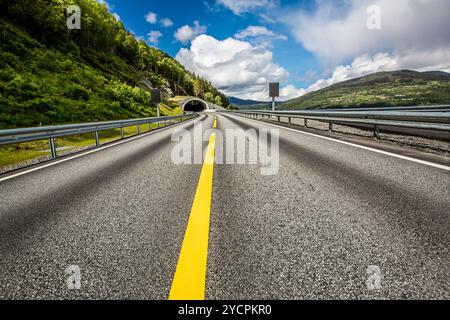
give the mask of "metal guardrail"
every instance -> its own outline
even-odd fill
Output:
[[[52,158],[57,158],[57,149],[55,139],[68,136],[89,133],[94,133],[95,145],[100,146],[99,132],[107,130],[120,129],[120,139],[124,139],[124,128],[135,126],[137,127],[137,134],[140,134],[140,126],[146,124],[150,125],[156,123],[160,126],[161,123],[166,124],[171,121],[182,122],[198,116],[198,114],[186,114],[176,116],[147,118],[126,120],[76,124],[24,128],[0,130],[0,145],[13,144],[48,139]]]
[[[369,126],[373,129],[373,136],[380,139],[380,127],[387,128],[404,128],[420,130],[429,130],[447,134],[450,136],[450,111],[436,112],[404,111],[327,111],[320,110],[316,111],[251,111],[244,110],[240,111],[231,111],[231,113],[239,114],[253,118],[270,119],[275,117],[279,123],[282,118],[287,118],[289,124],[292,124],[292,119],[304,119],[304,127],[308,128],[308,120],[329,123],[329,131],[333,131],[333,124],[343,125],[358,126],[358,125]]]
[[[369,111],[407,111],[430,112],[443,112],[450,111],[450,105],[430,105],[428,106],[413,106],[391,107],[380,107],[358,108],[351,108],[329,109],[320,109],[320,110],[329,112],[336,111],[343,111],[347,112],[362,111],[366,112]],[[315,110],[310,110],[313,111]]]

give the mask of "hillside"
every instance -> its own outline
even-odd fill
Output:
[[[254,106],[270,104],[268,102],[264,102],[251,100],[246,100],[240,99],[236,97],[228,97],[229,103],[235,107],[237,108],[241,108]]]
[[[182,65],[160,50],[150,47],[143,41],[139,41],[130,33],[108,11],[107,7],[98,3],[94,0],[77,0],[82,12],[81,30],[69,30],[66,25],[66,8],[74,2],[70,0],[47,1],[43,0],[0,0],[0,101],[0,129],[5,128],[93,121],[100,121],[153,116],[157,113],[151,103],[150,87],[162,88],[166,98],[179,94],[205,97],[217,101],[218,96],[226,107],[228,103],[226,97],[205,80],[187,71]]]
[[[450,104],[450,74],[443,72],[418,72],[406,70],[391,72],[381,72],[335,84],[324,89],[309,93],[299,98],[287,101],[279,105],[277,109],[315,109],[338,108],[361,107],[408,106],[438,104]]]

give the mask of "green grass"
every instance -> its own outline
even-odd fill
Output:
[[[48,143],[44,141],[36,141],[34,142],[24,143],[5,146],[0,146],[0,167],[6,166],[23,162],[33,159],[41,157],[50,156],[50,153],[45,149],[49,149]]]

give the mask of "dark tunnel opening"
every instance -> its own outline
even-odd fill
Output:
[[[201,112],[206,110],[207,108],[207,107],[204,103],[197,100],[192,100],[194,101],[187,102],[184,107],[184,111],[187,112]]]

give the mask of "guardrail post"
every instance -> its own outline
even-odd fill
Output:
[[[49,138],[49,142],[51,154],[51,158],[54,159],[58,158],[57,157],[57,153],[55,139],[53,138]]]
[[[331,120],[329,123],[329,131],[333,132],[333,123]]]
[[[304,124],[305,128],[308,128],[308,119],[305,118],[304,120]]]
[[[140,134],[140,125],[137,125],[137,134]]]
[[[100,143],[98,131],[96,131],[94,132],[95,142],[97,147],[100,146]]]
[[[292,119],[290,116],[288,119],[289,125],[292,125]]]
[[[280,122],[280,116],[277,117],[277,122]]]
[[[124,129],[122,126],[120,129],[120,136],[122,140],[124,137]]]
[[[381,141],[381,136],[379,132],[378,126],[376,125],[374,125],[373,138],[376,139],[380,139]]]

